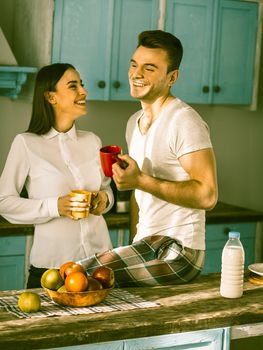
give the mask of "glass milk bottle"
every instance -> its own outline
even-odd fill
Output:
[[[222,255],[222,263],[221,276],[220,293],[222,297],[229,298],[238,298],[242,296],[243,292],[244,268],[244,263],[245,257],[244,250],[242,244],[240,240],[240,232],[230,231],[229,234],[229,238],[223,250]]]

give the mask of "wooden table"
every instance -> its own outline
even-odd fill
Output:
[[[185,285],[173,286],[166,286],[147,288],[131,288],[127,290],[146,299],[160,303],[160,306],[148,309],[140,309],[128,311],[120,311],[101,314],[95,314],[25,319],[19,319],[0,308],[0,348],[6,350],[38,349],[96,343],[169,334],[178,334],[185,332],[226,327],[232,327],[232,338],[244,337],[263,334],[263,287],[245,281],[243,297],[238,299],[226,299],[221,297],[219,293],[219,275],[213,274],[206,276],[200,276],[193,282]],[[0,292],[0,297],[18,293],[17,291]]]

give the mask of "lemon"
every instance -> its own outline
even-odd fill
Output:
[[[55,269],[49,269],[45,271],[41,277],[41,286],[52,290],[56,290],[60,288],[64,283],[64,282],[59,272],[59,270]]]
[[[39,295],[33,292],[24,292],[19,296],[18,303],[18,307],[19,307],[21,311],[28,313],[35,312],[39,311],[41,306],[41,301]]]
[[[56,291],[60,293],[67,292],[66,286],[64,284]]]

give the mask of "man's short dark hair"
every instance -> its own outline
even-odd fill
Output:
[[[160,30],[150,30],[148,31],[144,31],[139,34],[138,39],[138,43],[137,47],[142,46],[149,48],[158,48],[162,49],[167,52],[168,60],[168,72],[174,70],[179,69],[180,64],[183,54],[183,48],[180,40],[171,33]]]

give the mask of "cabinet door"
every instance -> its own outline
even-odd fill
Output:
[[[214,329],[202,331],[190,332],[151,337],[147,338],[140,338],[136,339],[126,340],[124,344],[124,350],[166,350],[184,350],[182,349],[196,350],[200,349],[205,350],[225,350],[229,349],[230,335],[229,328],[224,328],[222,329]]]
[[[157,29],[158,25],[159,10],[159,0],[116,0],[114,8],[113,42],[111,58],[112,62],[111,66],[110,99],[113,100],[127,100],[131,99],[128,78],[128,70],[132,54],[136,48],[137,44],[137,38],[139,33],[145,30]]]
[[[179,73],[179,78],[171,90],[174,95],[188,102],[195,103],[208,103],[211,98],[210,78],[211,74],[210,70],[213,62],[213,57],[211,54],[212,38],[212,33],[213,24],[215,20],[214,15],[214,1],[200,0],[169,0],[166,6],[166,30],[172,33],[180,39],[183,45],[184,51]]]
[[[110,233],[110,237],[112,242],[113,248],[121,246],[124,246],[129,244],[129,230],[127,229],[112,229],[108,232]]]
[[[0,290],[19,290],[24,288],[24,284],[25,280],[24,276],[25,274],[24,268],[25,264],[25,260],[24,255],[22,256],[0,256],[0,273],[1,277],[0,284]]]
[[[106,99],[109,94],[109,87],[110,57],[112,37],[113,7],[113,0],[55,0],[54,20],[53,31],[53,43],[52,62],[65,62],[73,64],[80,74],[84,84],[88,91],[88,98],[101,100]]]
[[[252,95],[257,26],[257,13],[258,7],[257,3],[239,1],[223,0],[169,0],[166,7],[166,30],[176,35],[182,42],[184,49],[184,54],[180,70],[179,78],[172,90],[175,95],[190,103],[247,104],[251,103]]]
[[[0,237],[0,277],[1,275],[0,284],[0,290],[19,290],[24,288],[25,276],[25,260],[26,240],[26,236],[4,236]]]
[[[93,344],[86,344],[82,345],[70,346],[56,348],[52,348],[44,349],[45,350],[123,350],[124,346],[123,341],[114,341],[112,342],[108,342]]]
[[[218,104],[250,104],[252,99],[253,79],[255,55],[257,26],[258,6],[256,3],[252,3],[226,0],[220,3],[219,18],[217,32],[217,41],[215,59],[215,65],[213,83],[213,94],[212,102]]]
[[[223,224],[210,224],[206,225],[206,254],[205,263],[204,267],[202,271],[203,274],[217,272],[221,272],[221,261],[222,251],[228,239],[228,232],[232,230],[240,232],[240,239],[242,244],[244,248],[245,256],[245,268],[247,268],[250,264],[254,263],[255,249],[256,223],[227,223]]]
[[[65,62],[72,63],[80,73],[82,79],[88,91],[88,100],[127,100],[131,99],[129,91],[129,87],[127,74],[131,56],[136,47],[138,34],[143,30],[157,28],[159,0],[55,0],[55,8],[53,34],[53,43],[52,62]]]

